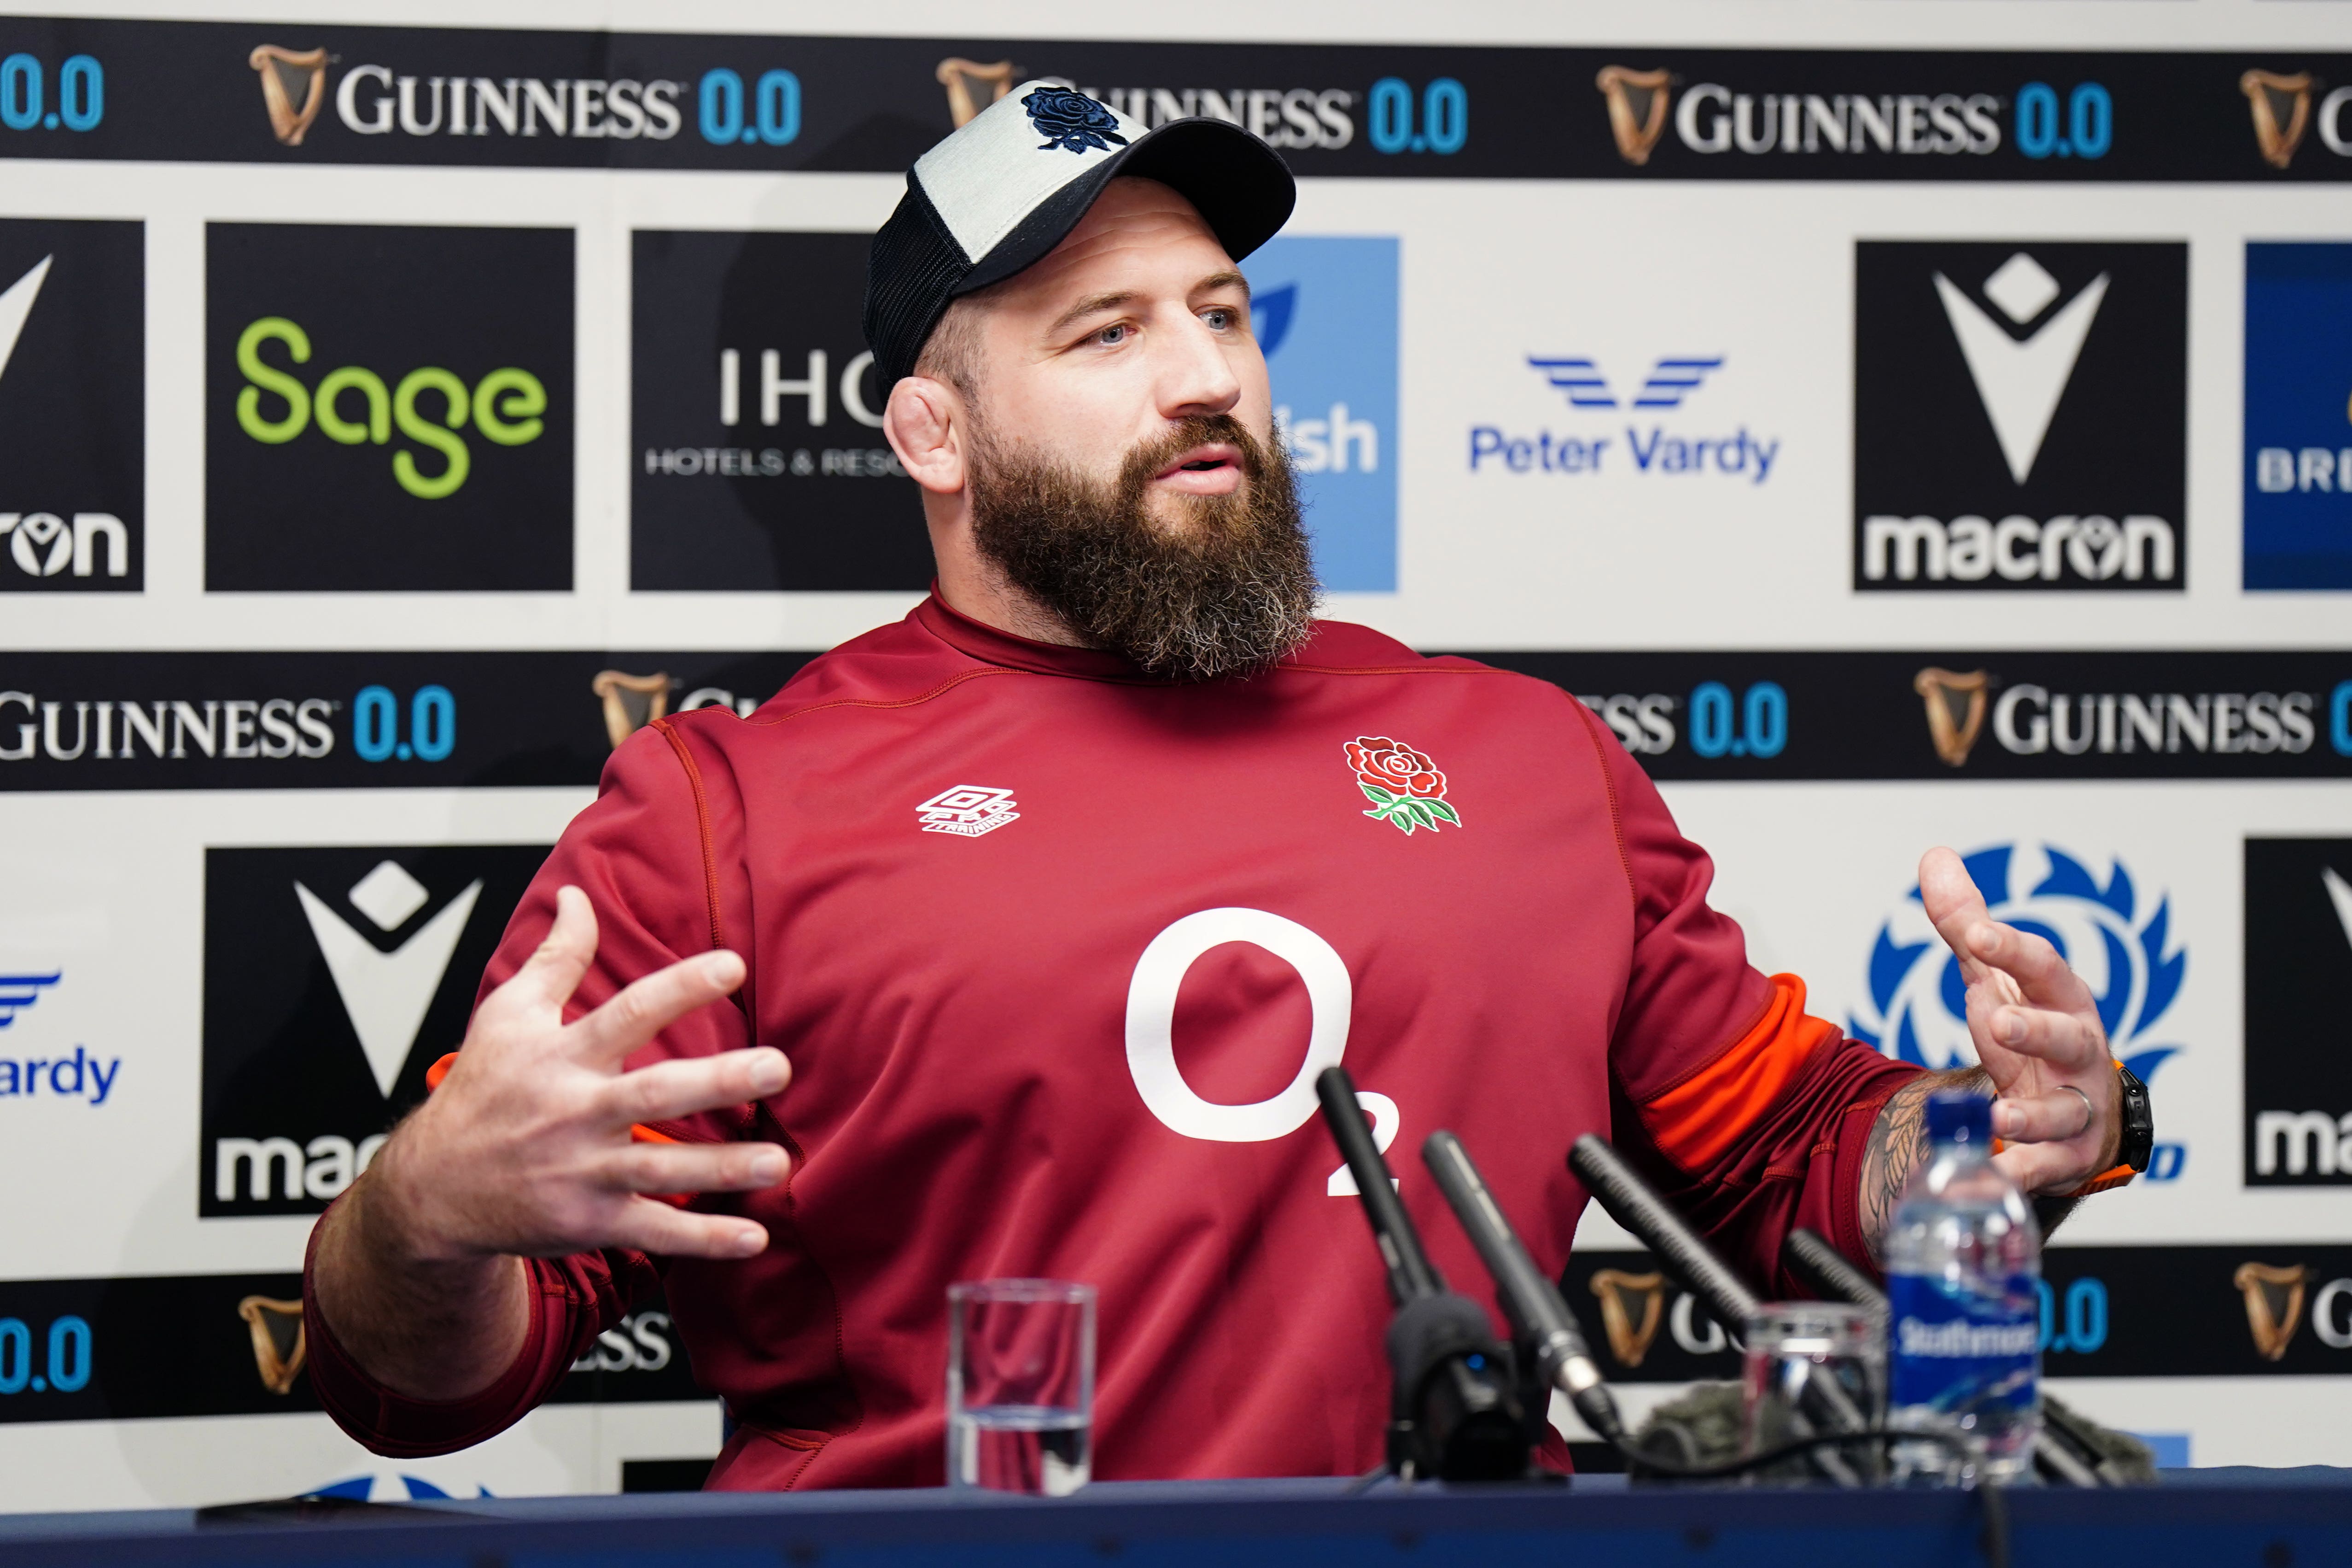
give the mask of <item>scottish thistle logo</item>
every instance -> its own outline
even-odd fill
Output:
[[[2158,1029],[2178,996],[2186,970],[2186,951],[2168,949],[2169,896],[2147,912],[2123,862],[2117,860],[2103,883],[2083,862],[2055,847],[2016,844],[1984,849],[1963,858],[1994,919],[2048,939],[2093,991],[2112,1050],[2143,1081],[2180,1047],[2156,1042]],[[1904,906],[1882,924],[1867,970],[1872,1014],[1849,1016],[1849,1033],[1897,1059],[1936,1070],[1974,1065],[1976,1059],[1966,1020],[1964,984],[1958,963],[1928,921],[1915,884]]]
[[[1119,131],[1118,120],[1109,109],[1092,98],[1070,89],[1040,86],[1023,97],[1022,102],[1037,131],[1047,138],[1038,150],[1060,148],[1081,155],[1090,149],[1108,152],[1110,143],[1128,145],[1128,139]]]

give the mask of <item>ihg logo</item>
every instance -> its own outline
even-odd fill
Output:
[[[433,365],[413,369],[392,386],[373,370],[349,364],[328,371],[314,387],[263,359],[264,345],[276,341],[297,367],[312,361],[311,338],[297,322],[276,315],[253,321],[238,338],[236,365],[249,384],[236,396],[236,422],[252,439],[273,445],[293,442],[313,426],[324,437],[345,445],[387,444],[395,426],[405,438],[438,455],[438,472],[427,472],[411,449],[394,451],[390,463],[392,476],[405,492],[423,500],[442,500],[464,487],[472,467],[472,453],[460,433],[470,423],[482,438],[501,447],[527,445],[544,434],[547,395],[543,382],[528,371],[509,366],[490,371],[472,385],[450,370]],[[282,402],[283,413],[274,419],[265,405],[265,393]]]
[[[564,591],[572,586],[573,470],[573,239],[569,230],[213,223],[207,228],[206,588],[211,591]]]

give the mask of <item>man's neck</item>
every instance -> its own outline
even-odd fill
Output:
[[[948,607],[973,621],[1028,641],[1071,647],[1094,647],[1095,643],[1003,577],[1000,571],[971,551],[938,551],[937,565],[938,593]]]

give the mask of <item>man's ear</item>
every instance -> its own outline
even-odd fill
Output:
[[[900,379],[892,389],[884,415],[884,433],[906,472],[927,492],[943,496],[960,493],[966,485],[964,404],[952,386],[920,375]]]

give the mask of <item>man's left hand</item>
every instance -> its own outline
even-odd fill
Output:
[[[1920,891],[1927,915],[1954,954],[1967,985],[1967,1016],[1975,1050],[1997,1095],[1992,1129],[2008,1145],[1994,1159],[2029,1194],[2063,1194],[2116,1165],[2121,1134],[2121,1090],[2094,995],[2048,940],[1990,919],[1984,899],[1952,849],[1928,851],[1920,866]]]

